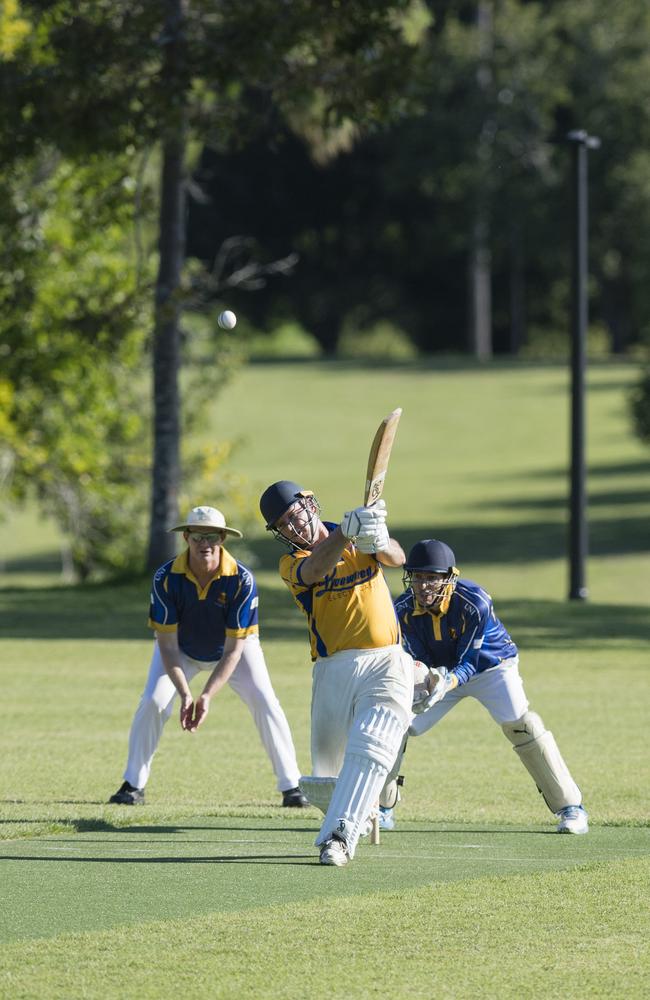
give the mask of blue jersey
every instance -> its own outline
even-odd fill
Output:
[[[445,614],[438,614],[418,606],[411,588],[394,601],[401,627],[404,645],[414,658],[434,667],[445,667],[456,675],[460,686],[474,676],[517,654],[517,648],[500,620],[496,617],[490,595],[475,582],[459,578]]]
[[[258,594],[255,580],[251,572],[222,548],[218,572],[203,589],[189,567],[187,550],[158,569],[154,576],[148,625],[158,632],[178,632],[179,648],[187,655],[199,661],[217,661],[221,657],[226,636],[241,638],[258,633]]]

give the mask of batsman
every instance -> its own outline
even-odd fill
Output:
[[[382,567],[400,567],[406,558],[400,544],[390,537],[386,523],[387,513],[383,500],[347,511],[339,524],[320,520],[320,507],[313,493],[292,481],[282,480],[271,484],[261,496],[260,508],[268,530],[290,550],[280,558],[280,575],[307,619],[313,665],[312,681],[311,742],[313,781],[322,780],[326,796],[322,806],[325,816],[316,841],[320,864],[341,867],[353,858],[357,844],[398,753],[410,721],[413,696],[413,660],[400,643],[399,627]]]

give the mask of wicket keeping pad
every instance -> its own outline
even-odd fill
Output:
[[[512,723],[501,724],[503,732],[512,743],[514,749],[536,784],[550,810],[556,814],[562,809],[570,805],[581,805],[582,796],[579,788],[573,779],[561,754],[552,733],[546,729],[542,720],[535,712],[527,711],[521,718]]]

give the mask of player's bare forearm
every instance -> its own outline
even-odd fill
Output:
[[[181,656],[176,633],[163,633],[157,632],[156,636],[164,668],[181,698],[191,697],[190,689],[183,671],[180,665]]]
[[[195,733],[205,720],[210,708],[210,701],[230,679],[235,671],[240,660],[244,644],[244,639],[234,639],[228,635],[224,644],[222,657],[208,678],[203,690],[192,707],[193,711],[187,725],[182,727],[191,733]]]
[[[399,543],[394,539],[390,537],[388,549],[376,552],[376,559],[383,565],[388,567],[397,568],[402,566],[406,560],[404,551]]]
[[[185,718],[181,714],[181,724],[189,733],[194,733],[205,720],[208,714],[211,699],[229,680],[237,666],[241,657],[245,640],[242,638],[226,637],[223,654],[210,675],[201,694],[195,703],[190,703],[190,709]]]
[[[314,549],[311,555],[301,562],[300,573],[303,584],[311,585],[322,579],[327,575],[332,572],[339,560],[343,551],[348,543],[348,539],[343,534],[338,526],[322,541]]]
[[[225,642],[222,656],[210,675],[203,689],[201,697],[211,699],[229,680],[237,666],[242,654],[245,640],[241,638],[235,638],[227,636]]]

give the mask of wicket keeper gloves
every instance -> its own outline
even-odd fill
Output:
[[[349,539],[372,535],[374,535],[375,530],[380,523],[385,523],[387,516],[386,507],[384,501],[380,499],[371,507],[360,506],[344,514],[340,525],[343,535]]]
[[[388,550],[390,542],[390,536],[386,524],[382,522],[375,528],[373,533],[365,533],[357,537],[355,543],[357,548],[362,552],[367,554],[371,554]]]
[[[458,681],[456,675],[448,671],[446,667],[436,668],[431,667],[430,673],[438,676],[438,681],[429,696],[414,703],[411,710],[416,714],[421,714],[431,708],[446,695],[446,693],[458,686]]]

